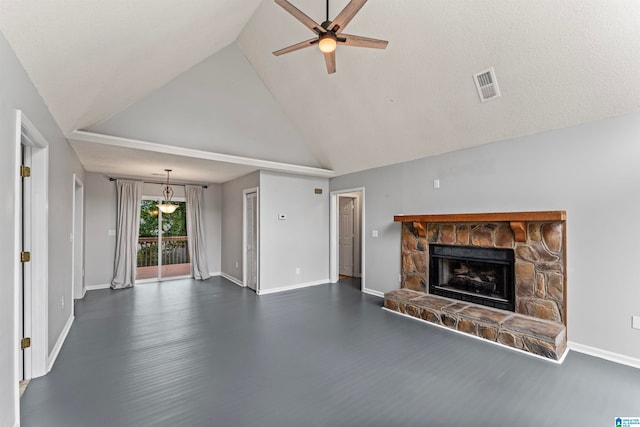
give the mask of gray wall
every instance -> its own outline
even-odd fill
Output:
[[[635,271],[640,252],[636,230],[640,213],[640,115],[636,114],[596,122],[442,155],[338,177],[331,180],[331,190],[365,186],[366,252],[366,287],[383,292],[398,288],[398,276],[400,272],[400,225],[393,222],[393,215],[397,214],[567,210],[568,298],[568,336],[570,341],[640,359],[640,331],[631,329],[631,315],[640,315],[640,287],[637,283]],[[440,179],[441,189],[433,189],[433,179]],[[373,229],[381,230],[378,238],[370,238]]]
[[[260,178],[260,290],[265,291],[271,289],[329,280],[329,206],[328,179],[293,175],[266,171],[260,171]],[[278,220],[279,213],[287,214],[287,220]],[[314,193],[315,188],[323,189],[323,193],[319,195]],[[300,274],[296,274],[296,268],[300,268]]]
[[[242,247],[243,229],[243,190],[251,188],[258,187],[260,182],[260,177],[258,171],[250,174],[237,178],[222,185],[222,210],[221,257],[221,272],[226,274],[236,279],[241,282],[243,281],[243,251]]]
[[[313,166],[320,166],[308,147],[302,142],[299,135],[236,43],[232,44],[208,58],[163,86],[102,123],[91,127],[91,131],[117,136],[150,141],[158,143],[275,161]]]
[[[0,180],[5,185],[0,186],[0,195],[3,201],[3,207],[0,211],[0,240],[6,243],[0,247],[0,268],[4,276],[4,284],[0,301],[0,397],[0,426],[12,426],[17,421],[14,416],[14,404],[17,400],[14,368],[16,363],[15,350],[18,340],[14,333],[14,309],[15,283],[14,268],[16,260],[13,245],[16,220],[13,209],[15,196],[13,185],[17,161],[14,144],[16,130],[16,110],[21,109],[47,140],[49,145],[49,222],[48,326],[49,351],[54,346],[71,314],[72,305],[71,272],[72,255],[71,251],[73,172],[84,181],[84,170],[34,87],[2,35],[0,35],[0,67],[2,74],[0,81],[0,135],[2,139],[0,146]],[[64,296],[65,302],[64,309],[60,302]],[[33,207],[40,210],[46,207]]]
[[[116,229],[116,192],[115,183],[108,180],[103,174],[87,173],[85,187],[86,236],[85,241],[85,265],[86,271],[85,282],[87,286],[104,285],[110,283],[113,276],[113,267],[115,252],[115,236],[108,236],[108,231]],[[204,191],[205,201],[205,229],[207,241],[207,259],[210,272],[216,273],[220,271],[221,202],[221,185],[212,184]],[[143,188],[143,196],[159,196],[161,189],[159,185],[151,184],[145,184]],[[177,185],[174,189],[176,198],[184,197],[184,188]]]

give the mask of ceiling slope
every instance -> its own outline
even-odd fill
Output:
[[[268,91],[236,43],[232,44],[104,122],[86,129],[96,133],[218,153],[314,167],[321,166],[305,144],[273,97]]]
[[[239,36],[239,43],[253,66],[323,166],[341,174],[531,134],[640,110],[640,56],[640,2],[629,0],[608,1],[590,0],[515,2],[509,0],[397,1],[370,0],[349,25],[348,32],[389,40],[388,50],[337,48],[337,74],[327,76],[321,53],[316,49],[306,49],[276,58],[270,52],[313,35],[272,1],[263,1]],[[495,68],[502,97],[481,104],[472,75],[491,66]],[[313,0],[295,0],[294,5],[319,22],[324,19],[324,3]],[[346,0],[332,1],[331,19],[346,4]]]
[[[233,42],[261,0],[190,0],[186,2],[170,0],[121,0],[99,1],[71,0],[32,0],[26,1],[0,0],[0,28],[49,108],[61,129],[67,134],[76,129],[85,128],[106,119],[201,61]]]

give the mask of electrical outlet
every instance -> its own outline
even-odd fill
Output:
[[[377,238],[378,236],[378,230],[372,230],[372,237]]]
[[[640,330],[640,316],[632,316],[632,328]]]
[[[296,275],[300,275],[301,274],[301,270],[300,268],[296,268],[295,271]]]
[[[239,268],[239,263],[240,262],[236,261],[235,266],[236,269]]]
[[[438,179],[434,179],[433,182],[433,188],[435,189],[439,189],[440,187],[440,180]]]
[[[62,296],[61,301],[61,305],[62,309],[64,309],[65,303],[64,296]]]
[[[108,229],[108,236],[116,236],[116,230],[114,229]]]

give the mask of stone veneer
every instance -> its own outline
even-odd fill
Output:
[[[515,313],[566,325],[566,269],[565,224],[562,220],[555,222],[527,222],[524,241],[518,243],[508,222],[466,223],[438,223],[402,222],[402,288],[427,293],[428,289],[429,243],[437,244],[497,248],[513,248],[515,253]]]
[[[407,289],[399,289],[385,294],[384,304],[385,308],[478,337],[532,353],[549,359],[560,360],[566,349],[566,329],[564,325],[558,322],[538,319],[532,317],[486,307],[470,303],[453,300],[439,296],[427,295],[421,292]]]

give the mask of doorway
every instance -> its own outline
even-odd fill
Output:
[[[365,196],[364,187],[351,189],[334,191],[330,194],[330,277],[332,283],[337,283],[341,277],[349,277],[360,278],[360,289],[365,293],[365,236],[364,232],[365,218]]]
[[[16,253],[26,251],[30,253],[30,261],[22,262],[16,258],[17,267],[16,282],[16,331],[18,338],[30,338],[30,346],[22,350],[19,342],[16,343],[16,380],[27,380],[45,375],[49,371],[48,332],[48,217],[47,213],[48,199],[48,172],[49,160],[48,143],[35,127],[22,112],[18,110],[16,125],[19,130],[16,134],[16,187],[15,211],[18,224],[16,240]],[[29,167],[29,172],[19,173],[21,165]]]
[[[258,219],[259,205],[258,188],[254,188],[243,191],[243,286],[247,287],[257,292],[259,289],[259,275],[258,271],[259,265],[259,223]]]
[[[177,205],[177,209],[171,213],[164,213],[158,209],[159,200],[155,198],[144,198],[141,202],[139,234],[138,241],[136,282],[147,282],[171,279],[186,278],[190,277],[190,259],[188,247],[188,239],[186,223],[186,205],[185,201],[172,200],[172,204]]]
[[[356,276],[355,260],[359,257],[356,251],[356,242],[357,238],[356,225],[356,205],[357,197],[339,195],[338,200],[338,211],[339,219],[338,224],[339,266],[339,277],[352,277]]]

